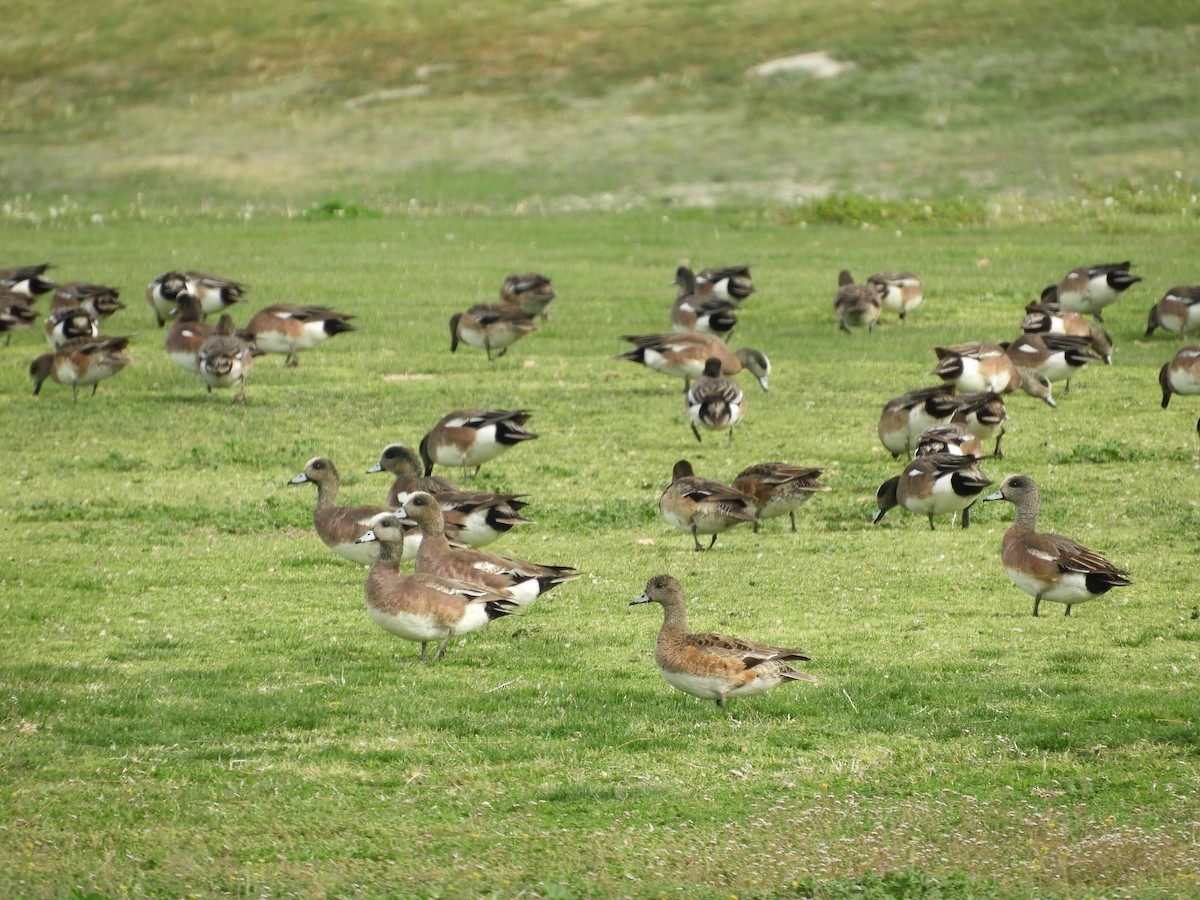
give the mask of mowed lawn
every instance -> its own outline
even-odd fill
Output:
[[[127,304],[106,330],[132,336],[133,366],[88,396],[50,382],[33,398],[27,366],[46,346],[37,328],[0,347],[0,395],[8,483],[0,501],[0,893],[6,896],[253,895],[764,897],[890,891],[892,896],[1194,896],[1200,813],[1197,743],[1200,397],[1176,397],[1164,412],[1156,374],[1181,344],[1170,334],[1143,340],[1147,310],[1169,286],[1198,281],[1194,215],[1053,217],[1043,224],[802,225],[796,216],[740,210],[495,217],[419,208],[383,218],[119,221],[0,225],[5,265],[53,261],[55,278],[119,284]],[[1023,395],[1010,397],[1005,457],[983,464],[993,481],[1019,470],[1043,488],[1042,528],[1072,535],[1131,571],[1134,584],[1063,616],[1053,603],[1037,619],[998,561],[1011,504],[976,508],[968,531],[894,511],[873,527],[874,489],[902,467],[880,446],[874,429],[885,400],[932,381],[935,343],[1015,338],[1025,304],[1074,265],[1125,259],[1144,277],[1105,317],[1116,346],[1113,366],[1090,365],[1053,410]],[[532,519],[489,549],[586,571],[516,617],[452,644],[442,662],[420,666],[416,646],[384,634],[364,614],[363,570],[335,558],[311,532],[312,486],[287,484],[311,456],[328,455],[342,472],[341,503],[383,502],[388,476],[364,474],[388,442],[415,443],[446,411],[477,407],[530,408],[539,438],[488,464],[474,486],[529,494]],[[360,331],[335,338],[287,370],[278,356],[258,359],[241,409],[169,363],[141,293],[152,276],[172,268],[208,269],[249,283],[249,309],[284,301],[327,304],[356,315]],[[745,304],[733,345],[759,347],[774,363],[769,394],[744,378],[750,408],[731,445],[719,434],[697,444],[684,418],[679,382],[615,359],[622,335],[666,330],[675,266],[750,263],[759,292]],[[819,685],[794,684],[720,708],[669,688],[653,666],[660,608],[628,606],[660,571],[684,583],[692,627],[807,648]],[[799,511],[796,535],[782,519],[725,533],[707,554],[658,516],[657,500],[681,457],[704,476],[729,480],[747,464],[774,459],[821,467],[830,490]],[[448,316],[494,295],[505,274],[532,269],[551,275],[559,292],[550,321],[494,363],[470,348],[449,354]],[[872,333],[838,334],[830,303],[840,267],[862,278],[882,268],[911,268],[926,280],[926,301],[902,327],[890,316]]]

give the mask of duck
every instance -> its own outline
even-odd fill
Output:
[[[26,296],[0,291],[0,330],[5,336],[5,346],[9,346],[13,331],[28,329],[38,319],[38,312],[33,307]]]
[[[550,278],[538,272],[527,272],[505,276],[500,289],[501,302],[516,306],[525,311],[544,320],[548,320],[548,306],[557,296]]]
[[[989,391],[1000,395],[1019,389],[1053,407],[1057,405],[1053,399],[1051,383],[1045,376],[1031,369],[1019,367],[1006,352],[1005,345],[982,342],[970,342],[959,344],[935,347],[934,351],[940,361],[933,372],[945,381],[954,383],[957,390],[965,392]]]
[[[214,387],[237,387],[237,392],[232,400],[235,405],[245,405],[244,384],[253,367],[254,348],[238,334],[231,316],[223,313],[213,334],[204,341],[197,354],[197,367],[199,375],[206,385],[210,397]]]
[[[726,340],[737,325],[736,308],[734,303],[711,294],[696,293],[696,276],[687,266],[680,266],[677,272],[675,283],[681,288],[671,308],[669,319],[674,331],[689,331],[713,334]]]
[[[30,300],[35,300],[45,293],[53,290],[56,286],[53,282],[43,277],[52,264],[47,263],[38,265],[13,267],[0,269],[0,289],[15,294],[23,296]]]
[[[510,346],[528,334],[536,330],[532,314],[518,306],[507,304],[475,304],[462,313],[458,313],[450,318],[450,329],[452,337],[451,352],[455,352],[460,343],[485,350],[489,361],[502,357]]]
[[[524,427],[533,412],[529,410],[494,410],[456,410],[442,417],[420,442],[418,450],[424,465],[424,475],[431,475],[435,464],[461,467],[465,478],[469,467],[474,467],[477,477],[482,464],[497,457],[512,447],[537,438],[537,434]]]
[[[216,326],[202,321],[199,301],[184,290],[180,290],[169,315],[176,318],[164,334],[164,349],[169,360],[175,365],[191,373],[199,374],[199,353],[206,341],[216,333]]]
[[[183,272],[187,292],[200,301],[202,315],[207,316],[211,314],[224,313],[229,307],[245,301],[246,286],[242,283],[226,277],[193,270]]]
[[[450,538],[476,549],[488,545],[516,526],[533,523],[518,511],[527,505],[521,495],[480,491],[462,491],[450,480],[437,476],[422,477],[422,464],[415,451],[403,445],[393,444],[385,448],[378,463],[368,470],[368,474],[384,471],[391,472],[394,477],[386,502],[391,508],[398,508],[410,493],[424,491],[434,496],[442,507],[446,532]]]
[[[706,363],[702,376],[687,390],[685,407],[692,430],[698,442],[703,442],[697,424],[712,430],[727,430],[731,444],[734,429],[745,415],[746,401],[743,391],[732,379],[721,375],[722,362],[718,357],[710,357]]]
[[[867,285],[874,287],[881,300],[882,310],[897,313],[900,321],[904,322],[908,313],[920,305],[923,300],[923,287],[920,278],[911,272],[889,270],[874,274],[867,279]]]
[[[335,335],[357,330],[349,321],[356,317],[322,306],[287,303],[281,303],[262,308],[253,315],[244,329],[262,353],[286,354],[285,367],[297,367],[299,350],[310,349]]]
[[[692,380],[701,376],[707,360],[715,356],[722,361],[722,375],[732,376],[745,369],[755,375],[763,391],[767,391],[771,364],[765,354],[755,348],[742,348],[733,352],[717,335],[691,331],[636,335],[625,335],[620,338],[635,345],[633,349],[614,358],[634,362],[660,373],[685,379],[685,393]]]
[[[983,455],[981,439],[970,431],[964,424],[953,421],[934,425],[927,428],[918,435],[913,454],[914,458],[939,453],[945,453],[958,456],[970,456],[979,457]]]
[[[809,502],[816,493],[830,491],[830,487],[819,482],[823,469],[798,466],[783,462],[763,462],[746,467],[735,477],[731,485],[734,490],[742,492],[754,498],[756,518],[753,522],[753,533],[758,533],[760,521],[786,514],[790,517],[792,534],[796,532],[795,510]]]
[[[721,708],[729,699],[761,693],[789,681],[817,682],[815,677],[792,666],[793,662],[811,660],[806,652],[799,649],[772,646],[716,633],[692,633],[688,631],[685,593],[679,581],[667,574],[660,574],[649,579],[642,594],[629,605],[657,603],[663,607],[664,620],[655,644],[655,662],[663,678],[674,688],[701,699],[714,701]]]
[[[75,306],[60,309],[51,313],[44,322],[45,335],[51,350],[56,350],[70,340],[82,338],[94,338],[99,336],[99,326],[95,317],[83,307]]]
[[[696,290],[701,293],[709,293],[719,299],[728,301],[740,308],[744,301],[757,291],[753,284],[749,266],[745,265],[705,268],[696,273]]]
[[[1131,585],[1130,573],[1115,566],[1098,553],[1067,537],[1037,531],[1037,518],[1040,506],[1040,492],[1033,478],[1022,474],[1010,474],[1003,479],[998,490],[984,498],[985,502],[1006,500],[1016,505],[1016,518],[1003,537],[1001,557],[1006,572],[1015,585],[1034,597],[1033,615],[1038,617],[1040,604],[1044,600],[1065,604],[1065,615],[1069,617],[1073,605],[1100,597],[1113,588]]]
[[[1101,325],[1087,320],[1079,313],[1052,302],[1039,302],[1026,305],[1026,315],[1020,325],[1022,332],[1036,332],[1044,334],[1064,334],[1088,338],[1094,351],[1103,359],[1106,365],[1112,365],[1113,346],[1111,336]]]
[[[949,453],[934,453],[909,460],[901,475],[889,479],[880,486],[876,493],[877,509],[872,519],[873,524],[879,522],[890,508],[900,506],[914,513],[928,516],[930,530],[934,530],[934,516],[963,511],[962,528],[969,528],[969,508],[988,485],[993,483],[979,468],[980,458]]]
[[[336,506],[340,482],[338,472],[332,460],[325,457],[315,457],[307,461],[300,473],[289,480],[288,485],[311,483],[317,487],[317,498],[313,516],[313,525],[319,539],[340,558],[359,565],[369,565],[379,556],[379,544],[361,543],[357,542],[371,526],[372,520],[384,514],[393,514],[394,510],[386,506],[376,505]],[[411,522],[407,528],[401,558],[405,560],[415,558],[421,536]]]
[[[410,520],[416,524],[421,534],[421,542],[417,552],[416,570],[462,582],[479,584],[497,592],[506,592],[524,603],[528,603],[558,585],[581,577],[581,573],[570,567],[541,565],[514,558],[506,557],[471,548],[453,548],[447,539],[441,505],[434,495],[419,491],[408,495],[396,513],[397,518]]]
[[[383,630],[402,639],[420,643],[420,662],[426,663],[428,643],[439,641],[432,660],[441,660],[452,637],[481,629],[494,619],[519,613],[522,603],[507,593],[491,591],[479,585],[462,583],[426,573],[405,573],[398,567],[403,557],[406,531],[403,521],[393,514],[376,517],[370,529],[357,539],[362,544],[379,543],[378,558],[371,564],[364,586],[365,600],[370,618]]]
[[[951,383],[944,383],[939,385],[914,389],[890,400],[885,404],[877,426],[877,433],[883,446],[896,458],[911,455],[916,444],[916,437],[928,427],[949,421],[959,406],[959,402],[954,394],[955,386]]]
[[[1006,347],[1006,353],[1013,361],[1019,371],[1030,370],[1042,374],[1050,383],[1065,381],[1064,394],[1069,393],[1071,378],[1089,362],[1100,359],[1099,355],[1094,351],[1089,337],[1026,332]]]
[[[416,451],[402,444],[395,443],[387,445],[381,453],[379,461],[367,471],[367,475],[386,471],[395,477],[389,492],[387,502],[394,509],[400,505],[398,498],[401,494],[422,491],[433,493],[459,490],[458,485],[449,479],[439,476],[423,476],[423,465]]]
[[[30,367],[30,374],[34,382],[33,395],[39,394],[43,383],[49,378],[58,383],[72,386],[72,399],[77,399],[78,386],[93,385],[92,395],[95,395],[100,381],[114,376],[132,362],[124,352],[130,340],[126,335],[105,337],[83,337],[69,340],[52,353],[43,355],[34,360]]]
[[[995,438],[995,444],[991,454],[998,459],[1002,458],[1001,443],[1009,418],[1002,396],[987,390],[956,395],[957,406],[951,418],[951,423],[963,425],[982,442]]]
[[[177,297],[182,292],[187,290],[187,280],[183,273],[175,271],[168,271],[154,277],[149,284],[146,291],[146,300],[160,328],[164,326],[175,310]]]
[[[1144,279],[1130,273],[1131,262],[1125,261],[1118,263],[1111,263],[1080,266],[1069,271],[1058,284],[1049,286],[1042,292],[1042,300],[1056,302],[1069,309],[1090,314],[1099,322],[1103,322],[1102,309],[1116,300],[1129,288]]]
[[[839,286],[833,302],[833,306],[839,329],[849,334],[852,327],[866,327],[870,334],[879,317],[881,309],[881,296],[877,285],[867,284],[859,285],[855,283],[849,270],[843,269],[839,274],[838,282]]]
[[[672,526],[692,533],[695,551],[711,550],[715,544],[718,534],[745,522],[754,522],[757,518],[757,502],[751,495],[714,480],[696,477],[690,461],[680,459],[673,468],[672,482],[660,497],[659,510]],[[698,534],[712,534],[712,539],[706,549],[699,543]]]
[[[1173,358],[1160,369],[1159,380],[1162,391],[1162,409],[1168,408],[1172,394],[1189,395],[1200,394],[1200,344],[1194,344],[1180,349]]]
[[[51,312],[74,306],[84,308],[98,320],[107,318],[126,306],[119,301],[119,288],[88,282],[73,282],[65,284],[57,285],[50,304]]]
[[[1182,339],[1186,340],[1188,331],[1200,328],[1200,285],[1183,285],[1170,288],[1158,302],[1149,311],[1147,330],[1144,337],[1149,338],[1159,326],[1167,331],[1178,333]]]

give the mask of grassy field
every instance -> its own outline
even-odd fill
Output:
[[[1196,717],[1200,471],[1194,396],[1161,407],[1156,375],[1179,341],[1142,338],[1148,308],[1170,285],[1195,283],[1200,157],[1200,17],[1193,2],[783,2],[307,2],[293,7],[17,1],[0,38],[0,266],[53,261],[55,278],[119,284],[128,304],[107,330],[132,336],[133,367],[77,402],[53,382],[33,398],[27,365],[46,345],[35,330],[0,348],[0,407],[10,483],[0,502],[0,895],[17,897],[226,896],[608,897],[1167,897],[1200,895],[1200,787]],[[929,381],[935,343],[1014,337],[1024,304],[1073,265],[1124,259],[1146,278],[1108,313],[1115,364],[1083,371],[1056,411],[1017,395],[1004,457],[983,466],[993,480],[1023,470],[1043,487],[1042,528],[1071,534],[1130,570],[1135,583],[1063,618],[1054,605],[1039,619],[998,562],[1011,505],[987,504],[966,531],[894,512],[872,527],[875,487],[900,469],[874,435],[884,401]],[[341,503],[383,502],[387,478],[364,475],[388,442],[415,444],[444,412],[467,407],[530,407],[539,438],[484,468],[479,487],[530,493],[533,520],[492,549],[587,572],[516,617],[453,645],[437,666],[374,626],[363,610],[364,571],[334,558],[311,531],[312,489],[286,484],[314,454],[331,456],[342,473]],[[298,370],[261,358],[239,409],[169,364],[141,293],[150,278],[173,267],[209,269],[250,283],[250,308],[285,301],[328,304],[356,315],[360,329],[302,356]],[[763,349],[775,363],[769,395],[750,386],[748,416],[734,439],[691,437],[676,382],[615,360],[622,334],[665,330],[676,265],[752,264],[757,286],[733,343]],[[670,689],[652,663],[659,609],[627,606],[662,571],[685,584],[693,627],[808,648],[819,680],[718,708]],[[795,536],[780,521],[723,535],[707,555],[658,517],[657,501],[678,458],[721,480],[770,458],[823,467],[830,490],[801,511]],[[448,316],[495,294],[505,274],[532,269],[551,274],[560,294],[551,320],[494,364],[470,349],[449,354]],[[839,269],[912,268],[924,277],[928,299],[904,327],[887,320],[871,336],[837,334],[830,303]],[[836,79],[748,77],[759,62],[817,50],[853,66]]]
[[[197,209],[297,211],[332,198],[381,209],[442,203],[502,210],[604,208],[753,201],[783,204],[837,190],[886,196],[1106,197],[1125,183],[1144,186],[1199,169],[1200,16],[1194,3],[1166,0],[1121,4],[1092,0],[1070,2],[907,0],[870,6],[849,0],[797,5],[786,0],[606,3],[601,0],[474,0],[468,3],[314,0],[294,9],[208,3],[133,5],[115,0],[16,1],[0,39],[0,198],[39,214],[74,203],[103,215]],[[750,68],[772,59],[817,50],[854,67],[835,79],[748,77]]]
[[[0,395],[11,476],[3,498],[0,754],[0,892],[8,896],[224,895],[589,896],[1177,896],[1197,893],[1197,535],[1200,464],[1194,397],[1161,410],[1155,372],[1179,345],[1168,336],[1142,341],[1146,310],[1168,285],[1194,280],[1194,217],[1081,211],[1076,222],[879,226],[801,224],[788,213],[745,210],[506,216],[418,210],[371,219],[221,221],[4,223],[2,242],[11,261],[54,260],[58,278],[119,283],[129,304],[108,330],[133,335],[134,366],[76,403],[55,383],[33,398],[25,368],[45,347],[38,332],[19,333],[0,353]],[[1135,585],[1062,616],[1030,617],[1031,600],[1006,579],[997,555],[1012,507],[989,503],[965,531],[896,512],[871,526],[875,486],[899,470],[873,433],[883,402],[929,380],[935,342],[1014,336],[1024,303],[1073,264],[1120,257],[1146,277],[1106,317],[1117,347],[1114,366],[1085,370],[1055,411],[1017,395],[1004,459],[984,465],[992,479],[1023,470],[1044,487],[1043,527],[1075,535],[1131,571]],[[587,571],[516,618],[452,646],[441,664],[419,666],[416,648],[379,631],[363,613],[363,571],[332,556],[311,532],[312,490],[286,483],[313,454],[330,455],[343,473],[342,503],[382,501],[387,482],[364,474],[387,442],[414,443],[447,410],[472,406],[529,407],[540,439],[483,468],[482,486],[530,493],[532,524],[494,549]],[[158,271],[192,265],[246,279],[253,306],[285,300],[327,303],[357,315],[361,328],[303,356],[298,370],[261,358],[239,409],[169,364],[140,291]],[[756,390],[731,448],[720,435],[697,445],[683,418],[677,383],[614,359],[621,334],[665,329],[675,265],[752,262],[760,292],[748,302],[734,344],[760,347],[775,361],[769,395]],[[658,608],[628,607],[652,574],[676,575],[689,593],[692,626],[809,648],[820,684],[791,686],[719,709],[667,687],[652,664]],[[724,480],[749,463],[775,458],[824,467],[831,490],[803,509],[796,536],[778,521],[724,535],[707,555],[659,519],[655,503],[679,457]],[[448,353],[448,315],[493,294],[505,273],[530,267],[552,274],[560,293],[552,320],[494,364],[478,352]],[[873,335],[836,333],[830,303],[841,266],[859,273],[909,266],[925,277],[928,299],[904,327],[887,320]]]

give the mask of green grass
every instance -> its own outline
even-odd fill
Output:
[[[0,403],[9,471],[0,559],[0,893],[10,896],[243,894],[466,896],[1179,896],[1197,892],[1196,546],[1199,463],[1193,397],[1160,410],[1156,371],[1179,345],[1168,336],[1142,341],[1146,310],[1167,286],[1195,280],[1192,222],[1119,206],[1045,224],[1012,211],[998,224],[888,219],[877,206],[845,216],[875,225],[822,225],[779,209],[506,215],[427,208],[378,216],[220,218],[196,215],[90,224],[85,215],[0,224],[7,259],[57,262],[56,277],[118,283],[129,304],[108,330],[132,335],[133,367],[77,402],[52,382],[34,399],[25,369],[44,344],[34,330],[0,350]],[[989,503],[966,531],[895,512],[871,526],[874,488],[900,468],[877,443],[874,424],[886,399],[928,382],[935,342],[1012,337],[1025,302],[1072,265],[1120,257],[1147,278],[1108,314],[1116,364],[1083,371],[1056,411],[1015,396],[1005,459],[984,465],[992,479],[1024,470],[1044,488],[1043,527],[1072,534],[1131,570],[1135,584],[1063,616],[1030,617],[1031,601],[1004,576],[997,554],[1012,508]],[[529,406],[539,438],[483,468],[486,488],[530,492],[533,524],[494,548],[589,573],[423,668],[415,648],[373,627],[362,609],[363,571],[334,558],[311,533],[312,490],[286,484],[311,455],[330,455],[343,473],[342,502],[380,502],[388,484],[363,474],[387,442],[414,443],[450,408]],[[139,292],[158,271],[195,265],[247,280],[253,306],[287,300],[330,304],[358,315],[361,328],[303,356],[296,371],[262,357],[238,409],[168,363]],[[735,343],[763,348],[775,363],[769,395],[751,390],[749,412],[731,447],[718,435],[697,445],[682,416],[678,383],[615,360],[621,334],[664,329],[675,265],[751,262],[760,291],[747,303]],[[659,610],[627,606],[659,571],[678,576],[691,598],[692,626],[809,648],[820,684],[788,687],[720,709],[670,689],[652,665]],[[698,554],[654,510],[679,457],[719,479],[766,458],[822,466],[832,489],[801,511],[796,536],[779,521],[722,535],[712,553]],[[448,315],[495,293],[504,274],[531,267],[552,275],[560,294],[551,321],[492,365],[478,352],[448,353]],[[836,333],[830,303],[839,267],[859,273],[909,266],[924,276],[928,298],[904,327],[887,320],[872,336]]]
[[[90,213],[175,213],[196,208],[296,212],[331,200],[380,210],[446,204],[504,209],[622,208],[754,201],[788,205],[835,190],[906,200],[916,197],[1031,198],[1030,202],[1072,196],[1102,201],[1128,182],[1144,188],[1197,172],[1200,15],[1193,4],[1168,0],[1119,5],[1100,0],[888,3],[864,10],[851,0],[797,6],[784,0],[700,3],[477,0],[469,4],[310,1],[296,10],[203,3],[164,11],[162,4],[67,0],[50,4],[19,2],[0,41],[0,131],[7,151],[0,161],[0,199],[42,216],[76,203]],[[750,67],[773,58],[820,50],[855,67],[836,79],[747,77]]]

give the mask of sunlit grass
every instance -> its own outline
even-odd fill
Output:
[[[3,499],[0,758],[8,788],[0,797],[0,883],[9,895],[296,893],[540,896],[837,896],[869,890],[966,896],[1187,894],[1195,890],[1196,720],[1197,407],[1183,396],[1161,411],[1155,373],[1178,345],[1168,336],[1142,341],[1146,310],[1166,286],[1190,280],[1194,265],[1191,227],[1174,217],[1134,215],[1116,207],[1108,230],[1039,225],[821,225],[756,211],[499,216],[432,209],[373,217],[286,218],[5,222],[3,240],[12,261],[53,260],[57,277],[117,283],[129,304],[108,330],[133,335],[134,366],[77,403],[57,384],[32,397],[25,367],[44,345],[37,331],[19,333],[0,354],[0,392],[11,477]],[[884,401],[929,380],[935,342],[1014,336],[1024,303],[1073,264],[1121,257],[1147,278],[1108,315],[1116,364],[1081,372],[1056,411],[1015,396],[1005,459],[984,464],[992,479],[1025,470],[1043,485],[1043,525],[1084,540],[1132,572],[1135,585],[1062,616],[1030,617],[1031,601],[1004,577],[997,550],[1012,511],[989,504],[966,531],[895,512],[871,527],[874,488],[898,469],[873,433]],[[530,493],[532,525],[515,531],[494,549],[587,571],[516,618],[457,642],[438,666],[418,666],[416,649],[373,627],[362,609],[363,571],[335,559],[311,533],[312,492],[286,483],[313,454],[330,455],[343,473],[342,502],[381,502],[388,484],[364,473],[387,442],[414,442],[449,408],[527,405],[539,439],[484,467],[482,486]],[[168,363],[140,290],[160,270],[195,265],[247,280],[252,307],[285,300],[330,304],[357,315],[361,329],[303,355],[296,371],[262,357],[238,409]],[[761,347],[775,362],[770,394],[755,391],[734,441],[692,438],[675,382],[614,359],[621,334],[665,329],[675,265],[750,262],[760,291],[745,306],[734,344]],[[628,606],[651,574],[671,571],[688,590],[692,626],[809,648],[820,684],[788,687],[720,709],[671,690],[652,666],[658,610]],[[725,534],[707,555],[660,519],[654,505],[679,457],[719,479],[766,458],[824,467],[831,489],[801,510],[798,535],[778,521]],[[505,273],[532,268],[551,274],[559,291],[551,320],[492,365],[478,352],[449,353],[448,315],[494,295]],[[837,334],[830,307],[838,268],[862,273],[898,266],[921,272],[928,298],[903,327],[888,320],[870,336]]]

